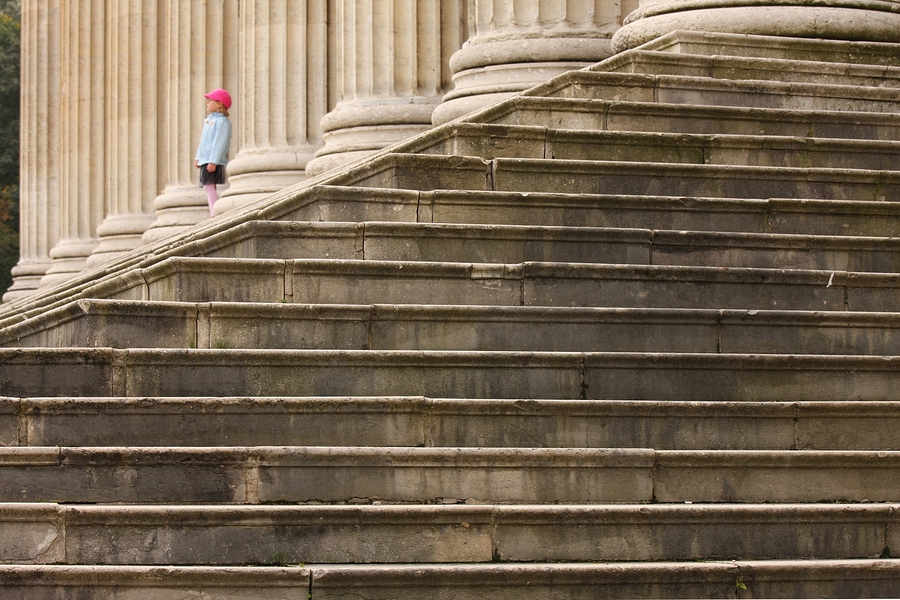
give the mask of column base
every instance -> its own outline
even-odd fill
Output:
[[[624,25],[613,37],[613,51],[619,52],[635,47],[677,30],[842,40],[899,43],[900,39],[900,14],[895,3],[876,0],[835,0],[826,6],[812,6],[805,0],[758,0],[748,5],[735,6],[728,0],[681,0],[664,3],[641,2],[641,8],[628,16]]]
[[[272,148],[241,151],[227,166],[229,185],[228,189],[220,190],[220,198],[215,207],[215,214],[218,215],[233,209],[245,206],[288,187],[298,184],[307,179],[306,168],[316,149],[312,146],[298,146],[300,147]]]
[[[610,37],[614,28],[607,32],[573,32],[568,36],[550,37],[538,36],[504,40],[486,38],[478,43],[471,44],[455,53],[449,64],[454,74],[453,79],[454,89],[443,97],[443,101],[431,117],[434,125],[440,125],[491,105],[544,82],[567,71],[581,69],[601,61],[612,54]]]
[[[142,235],[152,223],[153,219],[151,215],[138,214],[140,215],[119,215],[107,218],[97,229],[98,239],[98,244],[86,262],[87,269],[109,262],[143,245]]]
[[[12,268],[11,273],[13,280],[12,284],[2,297],[2,302],[6,303],[33,294],[40,286],[41,281],[51,264],[50,259],[39,261],[20,261],[17,265]]]
[[[183,186],[169,187],[153,201],[156,211],[156,218],[143,234],[141,238],[142,244],[151,244],[168,238],[178,234],[210,218],[208,205],[205,193],[197,186]]]
[[[307,176],[313,177],[347,164],[426,131],[432,127],[432,114],[440,102],[439,98],[422,97],[396,98],[362,100],[339,105],[322,119],[324,146],[316,152],[315,157],[306,167]]]
[[[68,280],[85,270],[87,259],[97,246],[97,239],[70,239],[62,240],[49,252],[52,262],[46,273],[41,280],[40,289],[49,288]]]

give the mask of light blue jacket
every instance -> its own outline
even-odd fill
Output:
[[[214,112],[207,115],[202,131],[196,158],[198,165],[211,163],[219,165],[226,165],[228,161],[228,156],[231,138],[232,127],[228,118],[222,113]]]

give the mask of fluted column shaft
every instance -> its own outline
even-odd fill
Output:
[[[62,30],[61,59],[61,156],[51,167],[60,170],[60,239],[50,252],[52,263],[41,283],[42,288],[70,278],[84,268],[88,257],[97,245],[96,230],[103,219],[106,170],[105,159],[106,116],[105,111],[105,25],[106,3],[89,0],[70,0],[61,3]]]
[[[89,267],[108,261],[141,245],[141,236],[153,220],[153,201],[158,192],[158,99],[160,28],[160,0],[120,0],[107,5],[108,52],[108,99],[107,116],[109,127],[107,143],[107,177],[105,218],[97,231],[100,243],[86,263]]]
[[[305,169],[320,143],[321,136],[319,123],[325,112],[327,100],[327,52],[326,25],[328,12],[326,0],[244,0],[241,7],[241,91],[236,103],[241,125],[235,129],[239,151],[227,167],[231,186],[216,205],[216,214],[247,203],[305,179]]]
[[[22,52],[21,75],[21,103],[20,126],[21,136],[20,171],[20,260],[12,270],[13,284],[3,297],[6,302],[26,295],[37,289],[51,262],[49,252],[59,238],[59,167],[60,133],[59,111],[60,93],[60,0],[24,0],[21,7],[21,44]]]
[[[162,193],[154,199],[155,220],[143,236],[143,242],[150,243],[174,235],[210,217],[206,197],[199,185],[194,160],[205,114],[205,93],[216,88],[227,88],[235,99],[239,92],[238,80],[239,59],[238,51],[239,0],[164,0],[165,38],[165,55],[161,78],[164,98],[160,112],[161,132],[160,180],[163,185]],[[231,120],[237,127],[239,120],[232,111]]]
[[[465,3],[459,0],[339,0],[335,3],[337,11],[332,20],[338,48],[333,66],[340,75],[334,79],[338,87],[338,105],[322,120],[324,145],[306,170],[310,176],[322,173],[428,129],[431,125],[431,116],[445,91],[450,53],[457,49],[464,26]]]
[[[639,9],[629,15],[624,25],[614,38],[614,50],[619,51],[629,49],[676,30],[687,30],[715,32],[881,42],[900,42],[900,4],[890,0],[829,0],[825,2],[811,2],[807,0],[641,0]]]
[[[434,112],[434,124],[443,123],[537,85],[565,71],[581,68],[604,59],[612,54],[610,39],[630,11],[637,7],[637,0],[501,0],[474,0],[474,33],[464,48],[455,53],[451,61],[454,89],[445,96],[443,105]]]

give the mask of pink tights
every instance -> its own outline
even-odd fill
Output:
[[[214,216],[213,208],[215,203],[218,199],[217,186],[214,184],[208,184],[203,186],[207,196],[209,207],[211,217]]]

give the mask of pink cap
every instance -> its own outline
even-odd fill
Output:
[[[230,94],[224,89],[218,88],[220,89],[215,89],[204,95],[206,98],[218,101],[222,103],[226,109],[230,109],[232,104],[232,100]]]

